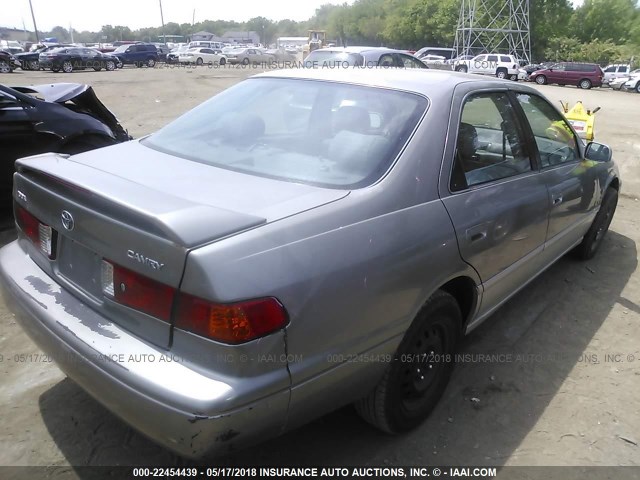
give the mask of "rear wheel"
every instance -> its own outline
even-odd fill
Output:
[[[62,69],[65,73],[69,73],[73,72],[73,66],[71,62],[69,61],[64,61],[62,65]]]
[[[35,70],[35,71],[39,70],[39,64],[37,60],[32,60],[27,62],[27,66],[29,70]]]
[[[64,153],[73,155],[118,143],[113,139],[109,137],[98,135],[84,135],[73,139],[60,148],[60,153]]]
[[[12,71],[11,67],[9,63],[3,60],[0,60],[0,73],[11,73]]]
[[[635,91],[638,93],[640,93],[640,82],[639,82],[636,84]]]
[[[592,86],[592,82],[588,79],[582,79],[579,83],[579,87],[583,89],[590,89]]]
[[[200,66],[201,65],[203,64],[203,60],[202,58],[198,58],[196,61],[196,65]]]
[[[430,413],[444,392],[453,370],[455,349],[462,320],[462,315],[457,302],[451,295],[443,291],[437,291],[427,301],[406,333],[386,371],[379,383],[369,395],[355,404],[356,410],[367,421],[383,431],[390,433],[400,433],[417,427]]]
[[[249,58],[244,58],[242,62],[243,65],[249,65],[250,61]]]
[[[52,65],[51,70],[52,72],[57,73],[60,71],[60,67],[53,67]]]
[[[102,67],[98,66],[97,67],[93,67],[94,70],[97,71],[101,71],[102,69]]]
[[[618,191],[610,187],[605,194],[600,207],[592,224],[581,242],[574,251],[575,255],[580,259],[587,260],[593,257],[597,252],[608,230],[616,209],[618,200]]]
[[[545,85],[547,82],[546,76],[542,75],[538,75],[535,80],[537,84],[541,85]]]
[[[465,73],[469,70],[468,69],[466,66],[458,66],[457,68],[456,66],[456,71],[460,72]]]
[[[105,67],[107,71],[111,71],[115,70],[116,66],[114,61],[108,61],[105,63]]]
[[[155,66],[156,62],[153,58],[149,58],[146,63],[147,67],[152,68]]]
[[[226,60],[225,58],[221,58],[219,61],[219,65],[224,65],[226,64]]]
[[[507,76],[508,75],[507,70],[503,69],[499,69],[496,73],[496,77],[500,79],[505,79]]]

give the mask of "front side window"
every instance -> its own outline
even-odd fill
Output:
[[[218,95],[179,118],[142,142],[146,146],[192,161],[249,174],[333,188],[358,188],[371,184],[385,173],[409,138],[429,104],[424,97],[405,92],[328,82],[274,78],[258,78],[244,81]]]
[[[398,54],[400,60],[400,64],[405,68],[421,68],[423,69],[427,67],[420,61],[414,57],[410,56],[411,55]]]
[[[456,145],[455,161],[451,184],[451,191],[458,191],[472,186],[521,174],[532,170],[530,158],[526,151],[524,137],[520,129],[513,106],[507,94],[503,92],[494,92],[473,95],[466,99],[463,105]]]
[[[576,137],[566,120],[554,107],[545,100],[535,95],[519,93],[517,99],[522,107],[533,132],[540,156],[541,164],[543,168],[576,161],[580,158]]]

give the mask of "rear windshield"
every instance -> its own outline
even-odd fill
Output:
[[[227,90],[182,116],[142,142],[147,146],[175,156],[221,168],[267,177],[333,188],[359,188],[373,183],[388,170],[426,110],[429,101],[416,94],[384,89],[321,81],[265,78],[247,80]]]
[[[361,54],[338,51],[321,51],[317,50],[312,52],[306,57],[304,65],[308,68],[319,67],[339,67],[362,66],[364,65],[364,58]]]

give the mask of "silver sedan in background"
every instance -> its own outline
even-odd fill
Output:
[[[187,113],[149,137],[69,157],[51,153],[17,160],[14,181],[14,209],[19,239],[0,249],[0,282],[5,299],[27,333],[73,379],[112,412],[149,437],[184,456],[218,455],[280,434],[352,402],[364,419],[387,433],[402,433],[418,426],[435,407],[452,374],[457,342],[563,254],[572,250],[578,258],[591,258],[600,246],[614,214],[621,183],[608,146],[596,143],[583,144],[561,114],[537,91],[524,85],[450,72],[428,70],[327,68],[271,72],[243,81]]]

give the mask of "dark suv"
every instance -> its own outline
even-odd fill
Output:
[[[159,55],[156,46],[152,44],[142,43],[133,44],[121,45],[114,51],[109,53],[108,55],[116,56],[123,64],[132,64],[138,67],[147,66],[153,68],[159,59]]]
[[[535,71],[530,76],[530,80],[542,85],[547,83],[563,85],[575,85],[584,89],[589,89],[592,87],[601,87],[603,81],[604,73],[600,66],[596,64],[584,63],[561,62],[553,65],[546,69]]]

